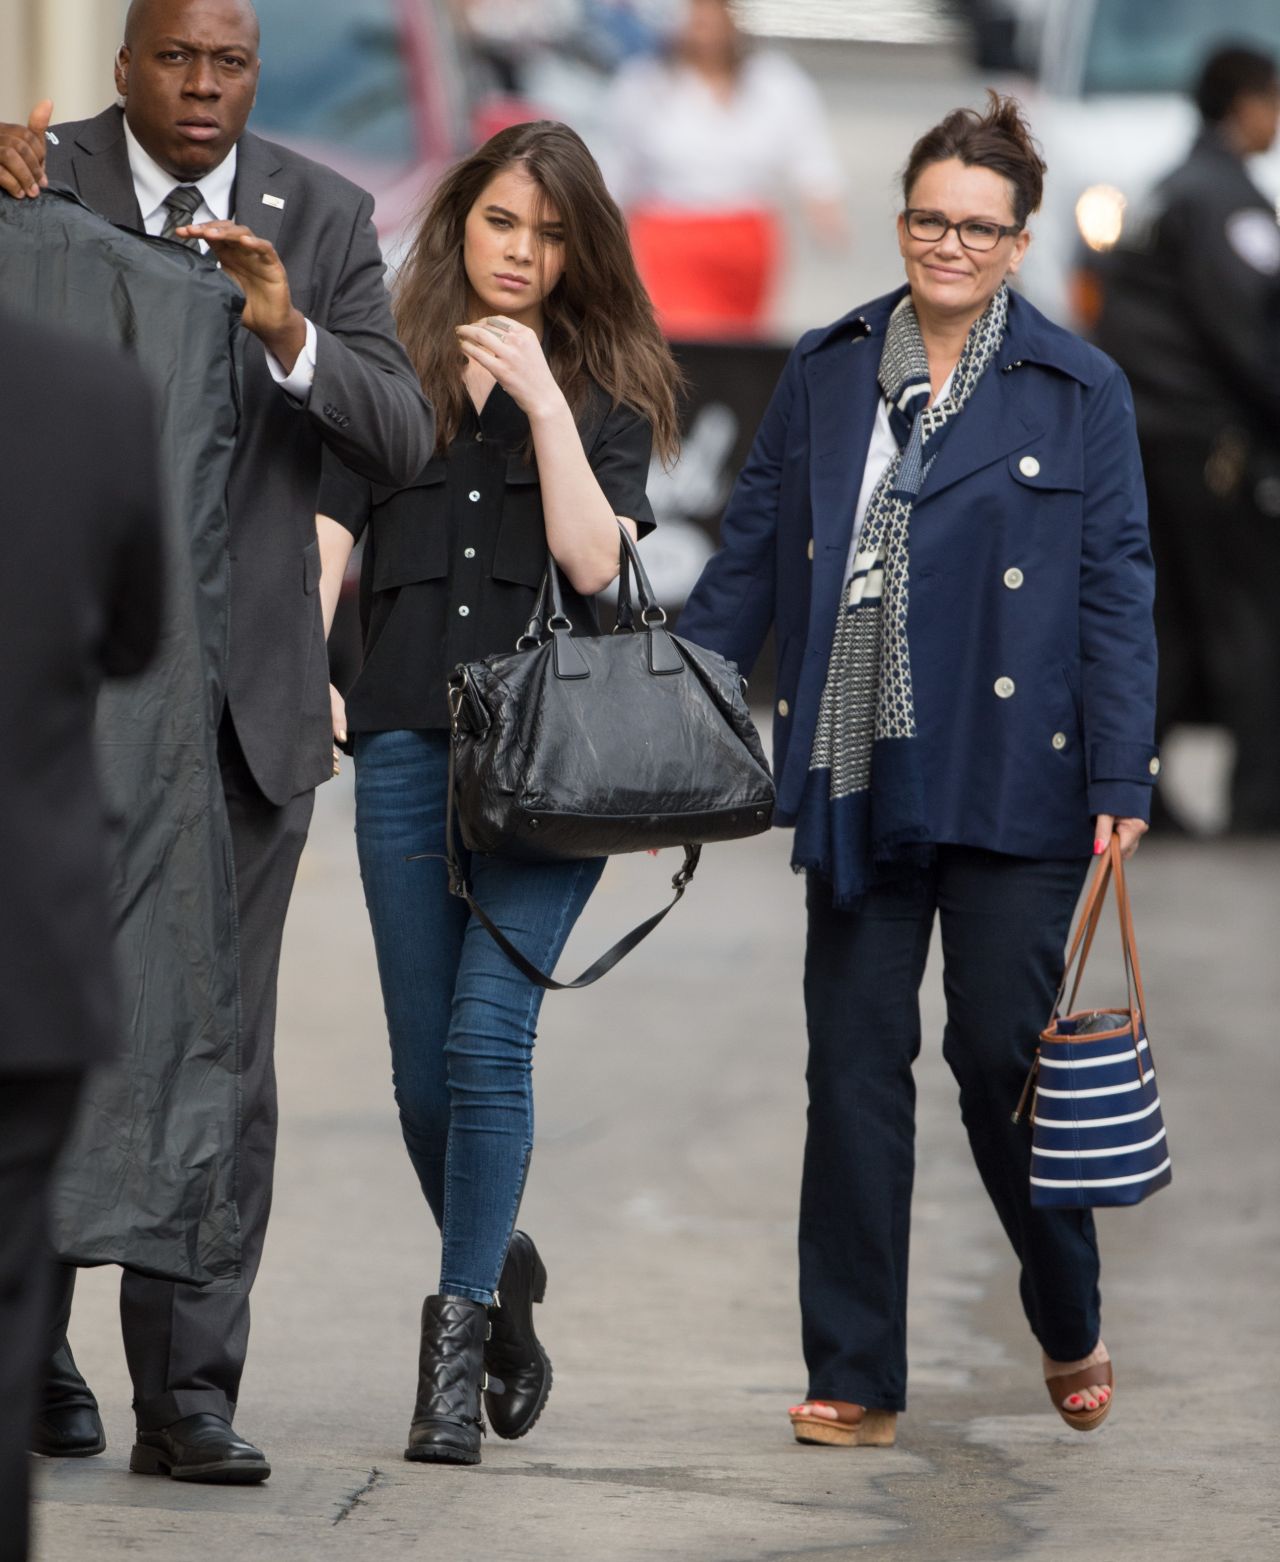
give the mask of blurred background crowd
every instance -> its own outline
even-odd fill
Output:
[[[1199,128],[1192,92],[1204,58],[1225,42],[1280,55],[1278,0],[746,0],[259,0],[265,68],[252,128],[329,163],[375,193],[384,252],[394,269],[425,188],[451,159],[505,125],[540,116],[567,120],[587,138],[627,214],[643,275],[691,381],[684,458],[670,473],[655,465],[652,498],[663,523],[648,546],[658,591],[677,606],[710,552],[727,490],[788,349],[800,332],[896,285],[901,273],[893,238],[897,174],[915,137],[945,106],[979,102],[988,84],[1024,98],[1049,165],[1047,196],[1020,281],[1031,301],[1068,326],[1092,334],[1107,310],[1108,260],[1140,221],[1149,192],[1187,155]],[[1280,729],[1272,700],[1280,683],[1280,612],[1263,562],[1263,622],[1244,652],[1256,666],[1228,666],[1181,705],[1164,787],[1167,825],[1203,833],[1232,823],[1228,777],[1241,702],[1254,711],[1255,727]],[[58,119],[94,112],[110,95],[106,67],[116,43],[125,0],[0,0],[15,47],[0,62],[0,99],[12,112],[52,95]],[[1256,528],[1271,528],[1270,561],[1280,532],[1280,425],[1249,428],[1238,502]],[[1280,149],[1247,148],[1248,175],[1274,208],[1280,193]],[[1271,801],[1237,825],[1280,828],[1280,752],[1269,757]],[[339,627],[334,638],[340,680],[352,648]],[[1191,613],[1161,636],[1201,634]]]

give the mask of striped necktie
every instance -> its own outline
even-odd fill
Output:
[[[191,224],[194,214],[203,202],[202,192],[194,185],[179,185],[173,189],[163,203],[167,216],[160,236],[199,250],[199,241],[192,236],[180,240],[175,237],[177,228]]]

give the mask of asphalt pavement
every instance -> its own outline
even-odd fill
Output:
[[[409,1466],[401,1457],[414,1394],[418,1308],[435,1281],[439,1247],[399,1140],[373,957],[354,861],[350,775],[322,790],[285,943],[279,1045],[282,1122],[276,1202],[237,1425],[267,1449],[275,1473],[261,1489],[195,1487],[127,1473],[131,1420],[111,1270],[87,1273],[78,1291],[72,1343],[103,1404],[110,1446],[93,1461],[38,1461],[38,1562],[282,1562],[380,1558],[753,1562],[874,1555],[886,1562],[988,1562],[1097,1555],[1109,1562],[1272,1559],[1280,1553],[1275,1301],[1280,1273],[1277,1014],[1280,844],[1147,843],[1131,874],[1176,1181],[1147,1205],[1103,1217],[1105,1335],[1116,1357],[1117,1403],[1107,1426],[1084,1438],[1051,1413],[1016,1299],[1012,1262],[966,1152],[951,1080],[940,1058],[941,990],[936,964],[927,975],[910,1331],[911,1405],[893,1450],[810,1450],[792,1441],[785,1409],[802,1391],[793,1233],[803,1135],[802,898],[783,833],[708,852],[694,889],[653,940],[595,989],[547,999],[535,1070],[539,1135],[521,1223],[537,1236],[551,1275],[539,1323],[557,1372],[547,1413],[524,1442],[489,1440],[476,1470]],[[615,860],[565,956],[582,963],[662,898],[674,856]],[[1095,955],[1097,998],[1112,996],[1105,963]]]

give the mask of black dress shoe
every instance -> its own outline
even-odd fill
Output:
[[[489,1383],[483,1400],[493,1432],[505,1439],[517,1439],[527,1434],[541,1415],[552,1386],[552,1365],[535,1332],[531,1306],[544,1300],[547,1279],[545,1267],[532,1240],[521,1231],[514,1232],[500,1279],[497,1304],[490,1312],[491,1335],[483,1356]]]
[[[87,1458],[102,1453],[106,1445],[104,1428],[96,1406],[69,1404],[42,1407],[33,1428],[29,1451],[47,1457]]]
[[[427,1296],[423,1308],[418,1391],[405,1459],[416,1462],[443,1462],[470,1465],[479,1463],[481,1437],[484,1430],[480,1407],[484,1375],[483,1355],[488,1329],[488,1309],[482,1304],[456,1296]]]
[[[106,1439],[96,1400],[75,1363],[65,1339],[47,1362],[40,1404],[30,1440],[30,1452],[48,1457],[86,1458],[104,1452]]]
[[[261,1451],[237,1435],[228,1421],[209,1412],[186,1417],[154,1432],[138,1433],[130,1458],[130,1470],[135,1473],[168,1476],[176,1480],[216,1484],[255,1484],[266,1480],[271,1473],[269,1465]]]

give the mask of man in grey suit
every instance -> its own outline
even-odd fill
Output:
[[[243,1287],[234,1294],[172,1284],[126,1270],[122,1282],[122,1318],[138,1428],[131,1468],[195,1481],[253,1483],[270,1474],[265,1456],[232,1429],[248,1335],[248,1295],[260,1258],[270,1202],[277,1113],[272,1059],[278,965],[285,915],[312,811],[314,787],[331,773],[331,727],[314,515],[323,447],[375,483],[397,486],[410,482],[428,458],[434,441],[433,417],[394,333],[368,195],[336,173],[246,132],[259,72],[257,19],[249,0],[133,0],[115,69],[122,104],[86,121],[49,127],[52,105],[40,104],[26,126],[0,125],[0,190],[17,199],[36,199],[49,180],[69,186],[98,213],[117,224],[209,248],[245,294],[246,343],[241,426],[229,489],[232,588],[228,696],[219,734],[219,755],[233,838],[241,968],[242,1119],[237,1191],[243,1239]],[[33,1448],[49,1455],[86,1456],[106,1446],[97,1407],[62,1338],[51,1364]],[[73,1271],[67,1270],[61,1323],[69,1316]]]

